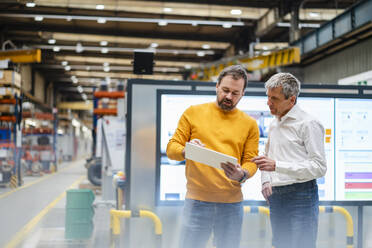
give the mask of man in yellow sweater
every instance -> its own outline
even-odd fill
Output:
[[[183,114],[180,119],[176,130],[167,147],[167,154],[170,159],[181,161],[185,159],[185,143],[190,142],[237,158],[239,164],[221,163],[222,170],[186,159],[187,190],[184,209],[180,244],[181,248],[200,248],[205,247],[212,232],[214,233],[214,240],[217,248],[239,248],[243,213],[241,185],[245,180],[254,175],[257,170],[257,166],[249,160],[258,155],[259,130],[255,120],[235,107],[242,97],[248,81],[245,69],[239,65],[235,65],[226,68],[220,73],[216,87],[217,98],[215,102],[191,106]]]

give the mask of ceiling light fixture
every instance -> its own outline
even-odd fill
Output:
[[[242,13],[243,12],[239,9],[233,9],[229,12],[233,15],[241,15]]]
[[[162,20],[163,21],[159,21],[158,24],[160,26],[166,26],[168,23],[167,22]]]
[[[90,69],[90,66],[87,66],[86,69],[88,71],[90,71],[91,67]]]
[[[100,41],[100,46],[107,46],[108,44],[108,42],[106,41]]]
[[[76,52],[79,53],[83,52],[84,49],[81,43],[79,41],[76,45]]]
[[[202,25],[221,26],[225,24],[228,24],[232,26],[243,26],[248,25],[241,21],[227,21],[229,22],[224,21],[204,20],[180,19],[167,19],[145,18],[139,18],[121,17],[87,16],[82,16],[74,15],[76,16],[66,15],[53,15],[43,14],[42,16],[43,18],[52,19],[75,20],[98,21],[98,19],[104,19],[105,21],[118,22],[122,22],[145,23],[151,23],[176,24],[189,25],[187,24],[194,25]],[[37,14],[15,14],[1,13],[0,16],[5,17],[13,17],[34,18],[41,15]]]
[[[56,42],[56,40],[54,39],[49,39],[48,42],[48,44],[55,44]]]
[[[205,56],[205,55],[204,51],[198,51],[197,54],[197,56],[201,57]]]
[[[68,61],[63,61],[61,62],[62,66],[67,66],[68,65]]]
[[[231,28],[232,26],[232,24],[230,23],[225,23],[221,26],[224,28]]]
[[[108,62],[104,62],[103,65],[104,66],[106,67],[110,65]]]
[[[77,84],[78,82],[78,80],[74,74],[72,77],[71,75],[71,79],[74,84]]]
[[[97,22],[101,24],[102,24],[106,23],[106,19],[101,17],[97,19]]]
[[[35,16],[34,19],[36,21],[41,21],[45,18],[42,16]]]
[[[77,89],[79,93],[82,93],[84,91],[82,87],[83,86],[78,85],[80,86],[77,86]]]
[[[108,66],[106,66],[102,69],[106,72],[109,72],[110,71],[110,67]]]
[[[203,44],[202,47],[204,49],[210,49],[211,48],[209,44]]]
[[[56,46],[54,46],[53,49],[54,52],[59,52],[60,51],[60,47]]]
[[[168,7],[164,7],[166,8],[163,8],[163,11],[168,13],[173,11],[173,9]]]
[[[110,52],[114,52],[131,53],[136,51],[147,52],[155,52],[155,49],[151,48],[144,49],[142,48],[137,48],[115,47],[96,47],[84,46],[84,51],[92,51],[104,53]],[[156,49],[156,53],[167,54],[196,54],[201,50],[183,49]],[[53,46],[47,45],[36,45],[30,44],[30,46],[34,48],[47,49],[53,49]],[[66,50],[72,51],[76,49],[76,46],[60,46],[61,49]],[[205,50],[203,51],[205,55],[213,55],[216,53],[212,50]]]
[[[70,71],[71,70],[71,66],[67,66],[69,65],[65,66],[65,68],[63,68],[67,71]]]
[[[315,18],[319,18],[320,17],[320,13],[316,12],[310,12],[309,15],[310,17]]]
[[[96,7],[97,10],[102,10],[106,7],[102,4],[97,4]]]
[[[158,43],[151,43],[150,47],[153,48],[154,48],[158,47]]]
[[[26,7],[30,7],[31,8],[36,6],[37,5],[33,2],[27,2],[26,5]]]
[[[71,15],[70,17],[69,15],[67,18],[66,16],[66,21],[71,21],[72,19]]]

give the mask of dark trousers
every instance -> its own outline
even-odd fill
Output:
[[[269,197],[270,207],[270,217],[273,237],[272,244],[275,248],[315,248],[316,244],[318,225],[319,204],[318,189],[315,179],[304,183],[298,183],[286,186],[273,187],[273,194]]]
[[[221,203],[205,202],[196,200],[186,199],[184,207],[183,220],[180,244],[179,248],[205,248],[212,232],[214,235],[214,243],[216,248],[239,248],[240,244],[242,220],[243,220],[243,207],[242,202],[234,203]]]

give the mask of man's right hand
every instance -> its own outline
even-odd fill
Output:
[[[262,186],[262,194],[265,199],[268,205],[269,203],[270,205],[269,200],[268,197],[272,195],[272,187],[270,182],[265,182]]]
[[[205,147],[205,145],[198,139],[193,139],[189,141],[191,142],[190,143],[203,147]],[[185,156],[185,149],[183,149],[182,154],[184,158]]]

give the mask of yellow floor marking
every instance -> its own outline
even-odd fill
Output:
[[[0,195],[0,199],[6,197],[11,194],[20,190],[23,189],[27,188],[33,185],[34,184],[38,183],[52,176],[56,175],[60,172],[62,172],[67,169],[75,165],[75,162],[68,166],[56,172],[57,173],[50,174],[46,176],[45,175],[41,178],[26,185],[24,185],[18,188],[16,188],[12,190]]]
[[[47,206],[37,215],[30,221],[17,233],[14,236],[5,246],[5,248],[13,248],[17,247],[26,236],[39,222],[59,201],[65,197],[66,193],[66,191],[65,191],[61,194]],[[85,174],[84,176],[82,176],[67,189],[76,188],[78,184],[86,178]]]

